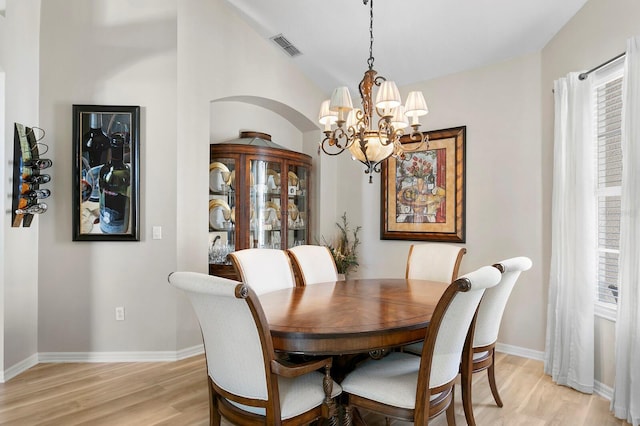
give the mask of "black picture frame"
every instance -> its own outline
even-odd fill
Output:
[[[139,199],[140,189],[140,142],[139,138],[140,106],[77,105],[73,104],[73,136],[72,199],[73,241],[140,241],[140,203]],[[100,187],[100,171],[112,158],[110,143],[113,138],[118,136],[122,137],[123,145],[123,160],[121,164],[114,155],[115,167],[112,162],[106,167],[129,168],[128,182],[124,184],[126,190],[105,194]],[[107,196],[118,197],[117,208],[110,208],[104,200]],[[105,169],[102,176],[106,178],[108,169]]]

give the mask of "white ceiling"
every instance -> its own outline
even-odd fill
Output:
[[[588,0],[374,0],[374,70],[400,86],[462,71],[538,51],[548,42]],[[364,5],[362,0],[225,0],[261,35],[267,39],[281,33],[303,53],[291,60],[329,95],[334,87],[346,85],[355,89],[366,70],[369,53],[369,5]],[[274,49],[281,49],[274,43]]]

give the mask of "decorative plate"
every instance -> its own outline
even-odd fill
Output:
[[[280,216],[280,206],[274,202],[272,201],[267,201],[265,204],[265,209],[273,209],[278,217]]]
[[[267,182],[270,187],[270,183],[274,186],[270,189],[276,190],[281,184],[280,177],[280,173],[272,169],[267,169]]]
[[[289,186],[297,186],[298,184],[298,177],[293,171],[289,171],[288,174],[288,182]]]
[[[232,217],[232,212],[227,202],[221,199],[211,199],[209,202],[209,223],[211,228],[217,230],[224,230],[229,228],[228,221],[230,221]],[[220,220],[219,212],[222,214],[222,220]]]
[[[299,215],[299,211],[296,204],[291,202],[287,205],[289,217],[294,221],[296,221],[298,219]]]
[[[210,165],[210,173],[209,177],[210,181],[210,190],[213,192],[217,192],[222,190],[221,186],[224,183],[228,184],[231,180],[231,174],[228,168],[225,164],[218,162],[211,162]]]

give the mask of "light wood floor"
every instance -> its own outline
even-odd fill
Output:
[[[0,386],[0,425],[93,425],[208,425],[208,407],[204,356],[197,356],[182,361],[159,363],[121,363],[39,364]],[[609,401],[594,395],[587,395],[553,384],[548,376],[544,375],[541,362],[498,353],[497,364],[497,381],[505,407],[499,409],[493,402],[485,373],[477,374],[474,380],[474,411],[478,426],[508,425],[513,426],[563,425],[624,426],[629,424],[615,418],[609,413]],[[456,420],[458,425],[465,425],[458,386],[456,392]],[[384,426],[384,419],[364,412],[365,419],[373,426]],[[433,425],[447,425],[443,415],[432,421]],[[393,425],[407,425],[401,422],[392,422]]]

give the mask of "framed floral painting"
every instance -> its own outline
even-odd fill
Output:
[[[414,151],[416,144],[407,138],[401,141],[406,147],[404,158],[395,158],[391,157],[382,163],[381,214],[381,239],[461,242],[465,242],[465,150],[466,126],[427,132],[429,144]]]

